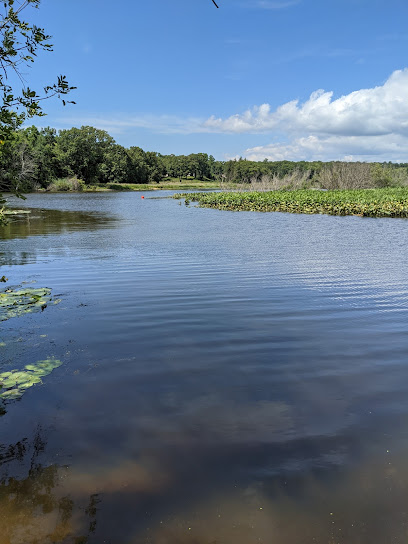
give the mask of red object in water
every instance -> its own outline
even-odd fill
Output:
[[[142,194],[141,198],[144,199],[144,196]]]

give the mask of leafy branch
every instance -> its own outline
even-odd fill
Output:
[[[28,118],[45,115],[41,105],[42,101],[55,96],[61,99],[64,105],[69,102],[64,97],[76,87],[69,86],[66,76],[60,75],[56,83],[44,86],[41,93],[31,89],[26,83],[22,70],[24,67],[28,67],[33,63],[39,51],[53,51],[53,46],[50,42],[51,36],[47,34],[44,29],[30,24],[21,18],[22,11],[29,7],[38,8],[41,0],[3,0],[3,13],[0,19],[0,93],[2,97],[2,104],[0,108],[0,141],[4,141],[7,134],[19,126]]]

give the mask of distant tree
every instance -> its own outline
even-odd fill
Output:
[[[224,173],[225,163],[224,161],[215,161],[215,160],[210,162],[211,173],[211,177],[215,179],[220,180],[224,179],[225,175]],[[210,158],[211,160],[211,155]]]
[[[49,127],[39,130],[34,125],[23,130],[21,129],[14,134],[13,138],[9,137],[3,146],[3,150],[0,173],[0,183],[3,189],[16,192],[23,192],[32,190],[35,186],[45,187],[58,176],[58,159],[56,151],[56,130]]]
[[[145,153],[148,170],[148,180],[158,182],[163,178],[164,172],[164,166],[162,160],[162,158],[160,154],[156,152],[149,152],[151,151]]]
[[[60,176],[60,163],[58,154],[57,137],[57,131],[49,126],[40,130],[36,141],[34,159],[36,166],[36,176],[35,183],[44,188],[51,182]]]
[[[210,177],[210,167],[209,158],[207,154],[203,153],[199,153],[197,154],[190,154],[188,157],[188,162],[190,173],[196,178],[202,180],[206,178]]]
[[[107,154],[112,151],[112,147],[116,145],[114,139],[105,131],[88,126],[84,126],[79,129],[75,128],[60,131],[57,141],[61,163],[66,175],[74,175],[87,183],[106,182],[104,178],[104,172],[101,168]]]
[[[127,151],[123,146],[116,144],[108,146],[104,153],[102,162],[99,167],[99,181],[103,183],[111,182],[124,183],[130,183],[133,181],[132,174],[132,161]]]
[[[139,147],[135,146],[131,146],[127,151],[128,155],[131,160],[131,173],[132,183],[147,183],[149,180],[149,168],[145,151]]]
[[[2,146],[1,152],[0,171],[0,189],[4,191],[10,191],[19,194],[30,189],[35,175],[34,147],[27,134],[23,130],[9,135]]]

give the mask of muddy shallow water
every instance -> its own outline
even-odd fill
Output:
[[[53,356],[64,363],[18,399],[2,403],[0,422],[0,544],[68,543],[155,544],[309,544],[405,544],[408,533],[408,224],[407,220],[228,212],[184,206],[158,192],[110,194],[32,195],[21,205],[32,208],[32,214],[0,230],[0,274],[9,278],[8,286],[48,287],[61,302],[44,310],[0,323],[0,374]]]

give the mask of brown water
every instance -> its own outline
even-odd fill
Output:
[[[23,205],[34,208],[32,214],[2,229],[0,245],[1,271],[14,287],[26,282],[36,287],[48,287],[63,302],[46,310],[0,323],[0,373],[52,356],[65,363],[17,401],[3,402],[0,420],[0,544],[68,543],[155,544],[374,544],[406,543],[408,538],[408,281],[407,224],[406,220],[227,212],[180,206],[177,201],[159,198],[156,191],[142,200],[137,193],[81,195],[31,195]]]

